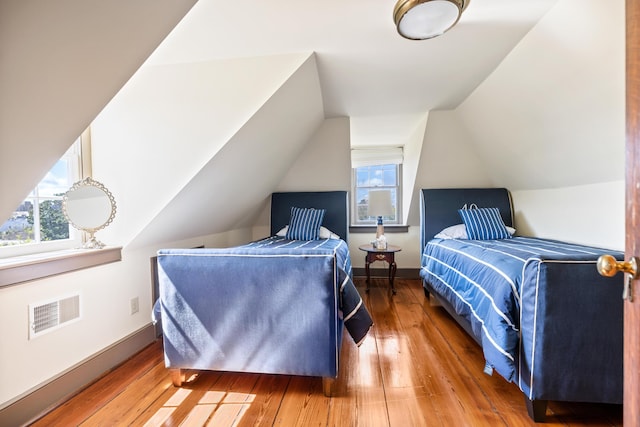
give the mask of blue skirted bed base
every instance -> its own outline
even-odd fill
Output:
[[[597,273],[596,264],[599,256],[608,252],[622,261],[622,252],[544,239],[521,237],[487,240],[470,240],[466,238],[434,238],[440,227],[446,228],[460,221],[460,216],[448,214],[450,218],[423,234],[423,250],[420,275],[423,279],[426,293],[435,295],[482,347],[486,363],[485,373],[497,372],[507,380],[516,383],[525,395],[530,415],[537,421],[543,421],[547,401],[622,403],[622,336],[623,328],[622,279],[602,277]],[[505,225],[512,226],[509,192],[503,189],[452,189],[448,190],[423,190],[423,233],[425,228],[425,209],[442,217],[442,205],[452,204],[454,214],[465,205],[484,206],[504,205],[502,209]],[[492,194],[489,199],[478,202],[488,192]]]
[[[337,378],[343,328],[347,331],[358,346],[365,338],[373,323],[352,280],[350,255],[346,240],[333,238],[308,240],[295,240],[275,236],[233,248],[165,249],[159,251],[157,260],[160,296],[154,311],[159,312],[162,323],[166,367],[172,370],[175,385],[182,383],[174,375],[184,369],[318,376],[328,380]],[[336,192],[339,206],[346,203],[346,192]],[[324,381],[325,394],[331,394],[330,382]],[[328,195],[320,192],[321,198]]]

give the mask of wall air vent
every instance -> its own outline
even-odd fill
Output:
[[[69,297],[43,303],[29,305],[29,339],[32,339],[43,334],[57,329],[70,322],[80,318],[80,295],[74,295]]]

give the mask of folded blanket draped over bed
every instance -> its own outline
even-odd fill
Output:
[[[458,314],[470,320],[474,335],[481,337],[483,351],[488,369],[493,368],[509,381],[516,382],[526,394],[535,398],[532,369],[552,369],[553,365],[563,366],[559,361],[572,355],[581,354],[575,363],[587,363],[593,352],[586,348],[579,348],[581,338],[576,335],[580,325],[570,323],[593,317],[600,303],[604,303],[602,295],[589,299],[585,295],[605,291],[609,296],[614,288],[611,279],[598,276],[596,269],[597,258],[605,252],[612,253],[617,259],[623,259],[623,253],[550,240],[522,237],[494,240],[434,239],[426,244],[422,257],[421,277],[450,301]],[[547,322],[553,331],[558,363],[548,363],[543,367],[537,365],[536,353],[548,338],[538,335],[536,323]],[[602,348],[610,348],[618,344],[617,332],[592,330],[587,333],[600,338]],[[613,359],[597,375],[615,378],[621,362]],[[574,283],[580,284],[580,293],[576,293]],[[563,349],[559,343],[565,342],[568,347]],[[576,314],[570,317],[567,308]]]

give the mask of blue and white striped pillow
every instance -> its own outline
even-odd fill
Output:
[[[320,228],[325,214],[325,209],[304,208],[292,207],[291,210],[291,217],[285,238],[292,240],[318,240]]]
[[[459,213],[465,225],[467,233],[469,239],[476,240],[507,239],[511,237],[503,221],[498,208],[475,208],[473,209],[459,209]]]

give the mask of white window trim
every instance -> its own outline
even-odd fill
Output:
[[[83,234],[70,225],[69,230],[69,239],[50,241],[41,241],[33,243],[29,243],[5,246],[0,246],[0,259],[19,257],[33,254],[46,253],[76,248],[82,246]],[[89,144],[88,137],[82,135],[70,148],[63,156],[70,158],[69,166],[77,180],[81,180],[83,173],[83,156],[84,146]],[[39,223],[37,213],[40,203],[46,200],[62,200],[62,196],[58,197],[40,197],[38,193],[38,186],[25,198],[28,199],[35,194],[34,213],[35,218],[34,222]],[[35,234],[39,234],[38,230]]]
[[[108,247],[101,249],[81,249],[85,234],[70,226],[70,239],[41,242],[37,244],[0,247],[0,287],[10,286],[55,275],[114,262],[121,261],[121,247]],[[81,136],[81,154],[78,158],[78,180],[91,175],[91,165],[90,130],[86,129]]]
[[[110,247],[101,249],[74,249],[29,255],[4,259],[0,259],[0,288],[64,273],[114,262],[121,261],[121,247]]]
[[[393,164],[397,165],[397,186],[386,186],[370,187],[371,190],[382,189],[387,189],[391,188],[396,190],[396,222],[385,222],[385,227],[387,226],[402,225],[402,184],[402,162],[398,163],[379,160],[371,164],[362,164],[352,167],[351,206],[351,212],[355,213],[351,217],[351,226],[356,227],[368,227],[377,225],[375,220],[363,221],[358,221],[357,214],[358,203],[357,196],[357,189],[360,188],[357,184],[356,168],[360,167]],[[352,150],[352,156],[354,150]]]

